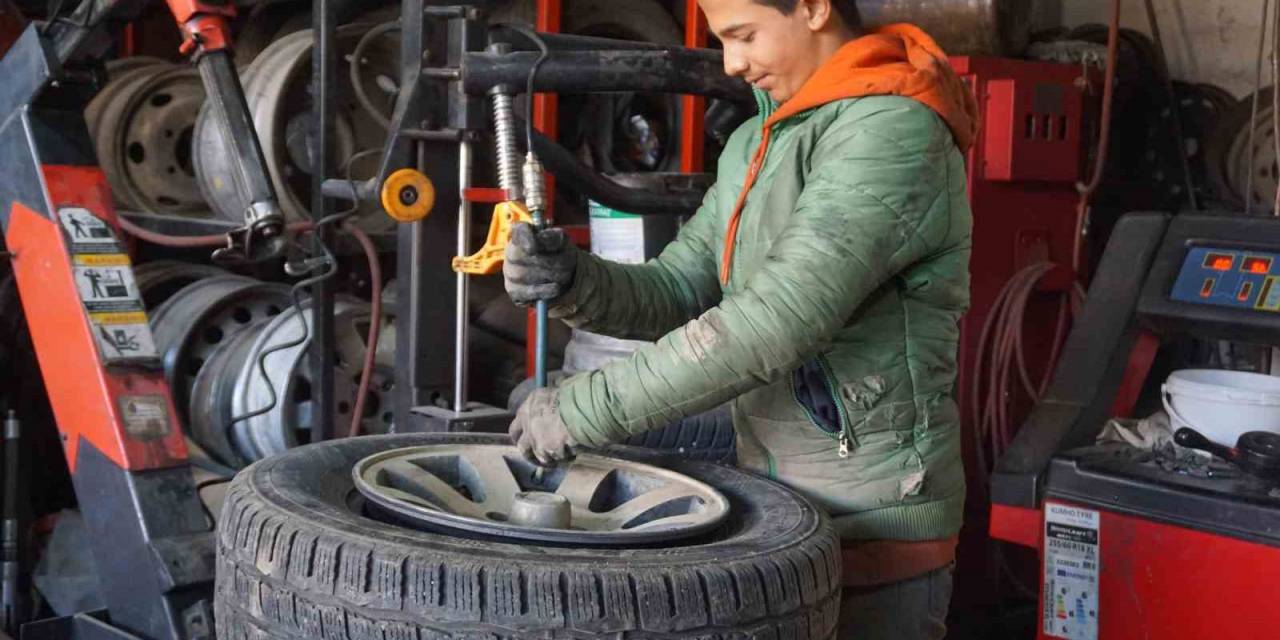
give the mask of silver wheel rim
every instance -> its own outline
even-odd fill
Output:
[[[194,69],[164,64],[157,65],[141,62],[116,75],[86,110],[86,116],[103,169],[113,190],[113,196],[123,208],[154,213],[177,215],[207,215],[208,208],[197,183],[192,162],[192,142],[196,116],[206,96],[199,75]]]
[[[680,539],[704,533],[718,526],[729,513],[729,501],[715,488],[676,472],[637,462],[584,453],[570,463],[538,473],[538,467],[523,458],[514,447],[502,445],[431,445],[393,450],[369,456],[353,467],[355,487],[369,502],[403,522],[428,528],[530,541],[605,546],[649,543]],[[565,511],[568,515],[568,528],[562,527]]]
[[[258,365],[260,355],[276,346],[294,342],[304,335],[303,322],[310,334],[310,309],[308,304],[301,316],[291,309],[279,315],[261,330],[238,371],[231,403],[233,418],[271,407],[270,411],[234,422],[230,427],[232,441],[244,459],[255,461],[311,441],[311,398],[305,390],[310,388],[310,367],[307,360],[308,344],[304,343],[270,352],[265,359],[267,378],[263,377]],[[335,302],[336,359],[334,371],[335,423],[340,432],[345,433],[351,420],[351,412],[366,349],[363,332],[372,320],[369,304],[341,297]],[[390,426],[385,418],[394,380],[394,352],[376,346],[375,367],[361,425],[363,434],[386,433]],[[380,346],[388,344],[380,339]]]

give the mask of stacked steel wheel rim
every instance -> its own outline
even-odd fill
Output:
[[[198,280],[184,287],[154,310],[151,316],[151,325],[157,346],[161,353],[166,375],[177,405],[181,408],[189,406],[194,379],[219,346],[258,320],[279,315],[290,303],[289,288],[283,285],[266,283],[237,275],[225,274]]]
[[[1210,179],[1220,198],[1233,208],[1244,209],[1246,201],[1253,214],[1268,214],[1274,210],[1277,187],[1280,183],[1280,165],[1276,160],[1273,89],[1269,87],[1258,91],[1256,117],[1253,116],[1253,97],[1249,96],[1238,102],[1225,113],[1206,149]]]
[[[248,460],[262,459],[312,441],[311,394],[312,384],[307,345],[302,339],[310,333],[309,307],[304,307],[304,313],[288,312],[276,317],[258,331],[252,344],[245,346],[245,359],[238,363],[229,358],[227,374],[235,377],[230,408],[234,417],[243,417],[230,424],[230,438],[241,455]],[[341,297],[335,304],[335,326],[337,333],[334,376],[335,422],[343,430],[352,420],[353,402],[366,346],[357,332],[371,320],[369,304]],[[384,351],[375,366],[360,431],[367,434],[386,433],[390,427],[385,409],[390,403],[389,393],[394,379],[394,356]]]
[[[86,118],[99,160],[119,208],[132,211],[171,215],[207,215],[208,207],[197,183],[192,162],[192,151],[195,117],[205,99],[204,89],[198,72],[193,68],[142,57],[114,61],[108,68],[109,81],[86,109]]]
[[[299,315],[288,286],[230,274],[209,266],[162,262],[140,265],[139,287],[148,304],[157,304],[151,315],[152,328],[163,359],[166,374],[189,437],[216,462],[235,469],[310,441],[310,374],[306,342],[300,342],[305,321],[309,332],[309,308],[304,305]],[[364,341],[372,318],[370,304],[346,297],[338,299],[335,318],[338,335],[334,379],[336,420],[344,434],[350,422],[367,348]],[[394,331],[386,331],[379,342],[360,429],[362,433],[385,433],[391,428],[390,394],[394,384]],[[265,356],[265,378],[258,362]]]

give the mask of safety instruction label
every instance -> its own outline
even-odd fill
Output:
[[[159,356],[145,313],[141,311],[121,312],[90,313],[91,324],[102,354],[108,360],[148,358],[155,358]]]
[[[166,399],[161,395],[147,395],[143,396],[122,396],[117,400],[126,433],[140,440],[161,439],[170,433],[170,422]]]
[[[1043,632],[1046,636],[1075,640],[1098,640],[1098,618],[1100,518],[1098,511],[1046,502],[1043,587]]]
[[[140,299],[131,268],[126,261],[124,265],[108,266],[91,266],[78,264],[83,256],[76,256],[76,264],[73,269],[75,281],[81,298],[90,312],[112,310],[127,310],[140,309]]]
[[[157,359],[159,356],[135,279],[130,258],[121,248],[111,227],[88,209],[67,206],[58,211],[59,221],[69,240],[73,275],[78,294],[87,313],[103,361],[108,364]]]
[[[108,225],[88,210],[81,208],[62,208],[59,212],[60,221],[72,244],[78,248],[90,249],[103,246],[114,247],[117,243],[114,233]]]

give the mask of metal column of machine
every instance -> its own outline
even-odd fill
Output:
[[[1280,572],[1280,495],[1273,480],[1253,476],[1245,469],[1199,476],[1162,463],[1153,452],[1094,442],[1109,417],[1128,417],[1148,380],[1158,345],[1182,338],[1235,341],[1275,346],[1280,340],[1280,219],[1223,215],[1130,214],[1117,224],[1046,397],[1036,406],[992,477],[991,536],[1037,549],[1042,560],[1039,638],[1273,638],[1280,619],[1274,606],[1274,579]]]

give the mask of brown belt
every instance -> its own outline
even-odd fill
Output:
[[[867,587],[889,584],[920,576],[947,566],[955,561],[958,536],[945,539],[915,542],[887,540],[847,542],[842,546],[842,585],[848,587]]]

